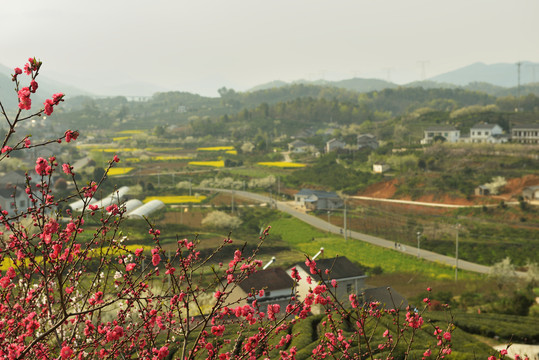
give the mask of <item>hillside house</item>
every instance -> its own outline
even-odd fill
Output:
[[[470,133],[469,142],[476,143],[500,143],[509,141],[507,136],[503,136],[503,131],[501,127],[496,124],[481,123],[475,125],[470,129]]]
[[[520,125],[516,125],[512,127],[511,134],[511,138],[512,142],[521,143],[535,144],[539,144],[539,124],[524,124]]]
[[[261,306],[269,304],[277,304],[281,305],[281,311],[284,311],[284,309],[289,302],[293,293],[293,289],[295,285],[294,281],[285,270],[276,267],[258,271],[250,275],[236,286],[230,294],[227,299],[228,306],[233,307],[246,305],[256,299]],[[258,295],[258,290],[264,290],[263,296]]]
[[[373,172],[375,173],[379,173],[381,174],[388,171],[390,168],[391,167],[387,164],[383,163],[374,163],[373,166]]]
[[[479,185],[481,186],[476,187],[474,191],[474,194],[477,196],[486,196],[490,195],[490,189],[489,187],[484,185]]]
[[[337,284],[335,291],[337,299],[347,301],[350,294],[361,294],[365,286],[365,278],[367,277],[361,269],[344,256],[325,259],[315,259],[316,267],[321,271],[321,275],[314,275],[310,273],[310,269],[303,261],[295,266],[301,279],[297,284],[297,291],[300,300],[304,300],[308,293],[310,288],[314,288],[319,281],[324,280],[330,285],[331,280],[336,280]],[[312,284],[307,283],[307,276],[312,278]],[[286,272],[291,275],[292,271],[291,268]],[[313,306],[313,313],[318,312]]]
[[[314,146],[306,143],[304,141],[300,140],[296,140],[288,144],[288,147],[290,152],[299,153],[304,153],[313,152],[316,150]]]
[[[319,190],[303,189],[294,195],[295,204],[296,206],[310,210],[330,210],[340,208],[344,206],[343,200],[334,192],[328,192]]]
[[[0,203],[1,209],[7,211],[10,216],[15,214],[16,209],[20,212],[25,211],[32,205],[25,191],[26,187],[26,177],[24,172],[20,171],[12,171],[0,177]],[[33,189],[36,184],[33,180],[30,184]]]
[[[424,138],[419,142],[422,144],[429,144],[435,141],[435,139],[440,137],[451,143],[455,143],[459,141],[460,137],[460,130],[457,130],[454,126],[448,125],[443,125],[441,126],[433,126],[427,127],[424,131]]]
[[[346,143],[337,139],[332,139],[327,142],[326,143],[326,149],[325,147],[326,153],[331,153],[329,152],[334,151],[340,149],[344,149],[346,144]]]
[[[360,150],[365,148],[376,149],[379,147],[379,143],[374,135],[370,134],[361,134],[357,136],[357,149]]]
[[[522,196],[524,199],[531,200],[539,200],[539,185],[535,186],[531,186],[524,188],[522,192]]]
[[[409,304],[407,300],[400,294],[389,286],[380,287],[365,289],[362,294],[364,303],[378,302],[386,309],[396,309],[403,310],[407,308]]]

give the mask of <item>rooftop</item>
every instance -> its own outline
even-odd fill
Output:
[[[365,275],[362,269],[361,269],[344,256],[339,256],[339,257],[323,259],[317,259],[315,260],[317,268],[320,269],[322,274],[325,275],[327,270],[330,271],[328,275],[324,276],[324,278],[337,280],[342,279],[360,277],[364,277]],[[308,273],[310,273],[309,267],[303,262],[298,266]]]

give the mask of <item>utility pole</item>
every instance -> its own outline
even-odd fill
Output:
[[[234,211],[234,191],[232,191],[231,194],[231,212],[233,215]]]
[[[456,229],[456,248],[455,267],[455,281],[458,281],[458,248],[459,232],[460,224],[457,224]]]
[[[521,62],[517,62],[517,102],[517,107],[516,111],[517,113],[520,109],[520,81],[521,67],[522,63]]]
[[[425,81],[426,79],[426,65],[427,65],[431,62],[427,60],[422,60],[417,62],[421,65],[421,81]]]
[[[345,241],[347,241],[347,209],[346,198],[344,201],[344,233]]]
[[[417,257],[420,258],[420,242],[421,232],[418,231],[417,234],[417,248],[418,252],[417,253]]]

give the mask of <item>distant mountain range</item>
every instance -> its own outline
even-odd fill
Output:
[[[314,81],[300,80],[289,83],[278,80],[256,86],[245,92],[253,92],[286,86],[297,83],[323,86],[331,86],[359,92],[370,92],[389,88],[406,87],[441,88],[463,88],[468,90],[485,92],[492,95],[499,96],[517,95],[518,68],[516,64],[503,63],[495,64],[474,63],[468,66],[433,77],[427,80],[401,85],[378,79],[371,79],[355,78],[337,81],[318,80]],[[108,84],[91,83],[87,81],[73,82],[84,84],[84,89],[74,86],[58,82],[40,74],[39,81],[40,90],[32,100],[36,103],[42,103],[45,97],[50,97],[53,93],[62,91],[72,96],[80,95],[99,96],[147,96],[157,92],[166,92],[170,90],[157,85],[145,83],[129,78],[116,79]],[[539,96],[539,63],[522,62],[520,68],[521,96],[531,92]],[[11,79],[12,69],[0,64],[0,98],[5,106],[11,108],[17,106],[17,96],[13,91],[14,85]]]
[[[246,91],[250,92],[285,86],[298,83],[307,84],[332,86],[360,92],[378,91],[386,88],[407,87],[442,88],[455,88],[459,87],[477,91],[483,91],[493,95],[501,96],[514,93],[508,89],[517,88],[518,82],[518,69],[516,64],[502,63],[489,65],[482,63],[474,63],[474,64],[439,75],[423,81],[418,81],[403,85],[399,85],[394,83],[378,79],[371,79],[355,78],[347,80],[333,81],[320,80],[314,81],[300,80],[289,83],[278,80],[256,86]],[[522,62],[520,69],[520,83],[524,91],[527,88],[536,88],[539,81],[539,63],[526,62]]]

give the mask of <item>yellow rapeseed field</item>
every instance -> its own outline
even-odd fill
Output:
[[[132,139],[132,136],[123,136],[119,137],[113,137],[112,139],[114,142],[119,141],[125,140]]]
[[[114,167],[110,169],[108,173],[109,176],[120,175],[126,174],[132,170],[134,168],[132,167]]]
[[[219,167],[224,167],[224,162],[223,160],[219,160],[217,161],[191,161],[187,164],[189,165],[200,166]]]
[[[146,203],[153,200],[160,200],[164,202],[162,203],[169,204],[193,203],[199,203],[207,198],[206,197],[206,196],[201,195],[197,196],[190,196],[187,195],[183,196],[154,196],[146,197],[142,202]]]
[[[197,148],[197,151],[223,151],[234,150],[234,147],[232,146],[218,146],[214,147],[201,147]]]
[[[273,167],[288,168],[301,168],[307,166],[304,164],[299,163],[281,162],[259,162],[258,165],[265,166]]]
[[[120,134],[132,134],[130,135],[138,134],[142,134],[146,132],[145,130],[140,130],[140,129],[138,130],[124,130],[117,133]]]

